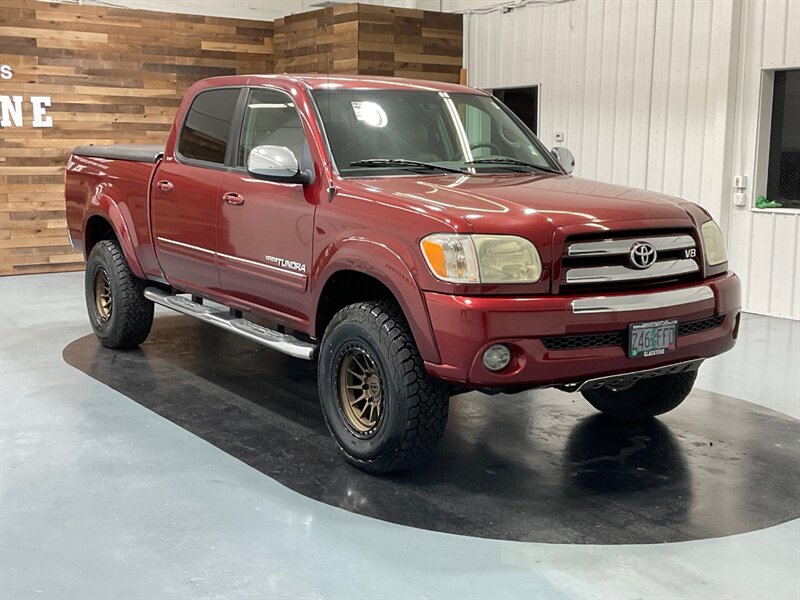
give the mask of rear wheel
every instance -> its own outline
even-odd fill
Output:
[[[337,313],[328,327],[321,343],[318,376],[322,408],[328,427],[348,461],[365,471],[379,473],[406,469],[427,459],[444,433],[448,415],[449,390],[446,385],[428,375],[407,324],[399,308],[393,303],[381,301],[359,303],[348,306]]]
[[[140,345],[148,336],[152,325],[154,309],[153,303],[144,297],[145,281],[138,278],[131,272],[120,246],[116,240],[103,240],[94,245],[87,261],[85,277],[85,291],[87,307],[92,328],[102,344],[110,348],[130,348]]]
[[[679,406],[691,391],[697,375],[697,370],[665,375],[648,379],[643,379],[624,389],[617,389],[605,387],[581,391],[583,395],[597,410],[615,417],[627,419],[644,419],[665,413]]]

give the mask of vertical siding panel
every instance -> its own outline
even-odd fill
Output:
[[[625,36],[623,32],[636,31],[639,14],[639,6],[637,2],[636,10],[618,10],[617,15],[618,30],[616,34],[618,41],[618,53],[617,57],[618,73],[612,80],[615,92],[615,97],[612,109],[614,113],[612,166],[609,181],[630,184],[630,157],[632,130],[632,106],[634,94],[635,76],[636,46],[637,36]]]
[[[619,66],[619,38],[620,4],[618,0],[608,0],[605,4],[603,19],[604,42],[601,48],[602,61],[600,83],[598,91],[598,108],[599,122],[597,145],[597,179],[604,181],[611,181],[613,172],[613,160],[615,135],[616,105],[616,84]]]
[[[563,85],[563,78],[568,76],[559,60],[554,60],[545,53],[540,53],[539,69],[536,80],[530,83],[552,82],[546,88],[540,87],[541,92],[546,94],[547,101],[542,104],[540,100],[540,115],[543,115],[544,127],[540,126],[543,141],[548,148],[553,147],[554,137],[554,127],[560,113],[560,98]],[[557,5],[556,10],[550,12],[547,19],[538,17],[543,25],[543,29],[540,39],[545,47],[559,47],[558,30],[556,25],[561,11]],[[544,27],[545,21],[550,22],[550,26]],[[541,7],[543,11],[545,7]]]
[[[711,17],[712,27],[709,46],[709,66],[706,105],[707,122],[704,127],[704,157],[701,179],[702,183],[701,202],[721,224],[723,231],[728,231],[730,222],[729,215],[731,208],[731,167],[733,123],[737,85],[737,68],[735,51],[732,47],[738,35],[739,21],[735,18],[739,10],[738,0],[719,0],[712,4],[713,13]],[[734,37],[734,28],[738,29]]]
[[[663,191],[666,160],[667,126],[667,117],[669,106],[670,80],[669,75],[671,67],[673,16],[674,18],[674,3],[670,0],[659,0],[657,4],[654,47],[653,76],[647,176],[647,189],[658,191]]]
[[[547,80],[552,76],[555,81],[555,85],[552,94],[554,106],[554,114],[551,132],[568,130],[570,104],[569,99],[569,81],[575,77],[570,69],[564,69],[563,64],[574,65],[570,32],[570,16],[572,8],[568,3],[557,6],[557,22],[554,32],[555,46],[560,49],[562,60],[550,60],[550,72],[543,74],[543,80]],[[544,141],[549,149],[555,145],[555,141],[553,137]]]
[[[792,312],[793,295],[797,273],[796,269],[788,273],[778,265],[773,268],[769,287],[768,308],[769,313],[779,316],[790,316]],[[797,220],[796,215],[790,214],[773,215],[771,219],[774,224],[774,234],[770,245],[773,249],[774,262],[783,263],[788,258],[796,257],[798,241]]]
[[[570,50],[574,58],[571,64],[575,66],[575,74],[568,78],[568,97],[566,101],[568,106],[568,120],[563,130],[565,134],[564,146],[573,150],[576,156],[576,164],[575,175],[585,176],[585,170],[584,159],[580,150],[584,146],[585,136],[584,121],[585,117],[584,80],[584,75],[587,71],[588,5],[586,1],[570,3],[570,10],[573,10],[571,17]],[[561,126],[557,125],[558,130]]]
[[[685,136],[687,124],[690,60],[692,48],[693,1],[687,2],[674,2],[673,7],[673,20],[671,46],[671,68],[668,72],[667,92],[665,153],[663,163],[664,177],[661,190],[672,195],[681,196],[685,153]]]
[[[773,274],[774,250],[774,245],[771,240],[773,239],[775,230],[775,220],[770,213],[760,213],[755,215],[753,223],[752,240],[762,240],[762,243],[751,243],[749,281],[747,299],[749,304],[759,307],[759,312],[764,312],[767,308]]]
[[[636,34],[633,83],[632,88],[630,158],[630,172],[628,180],[629,185],[640,188],[647,188],[648,158],[648,148],[650,136],[652,95],[654,72],[653,66],[654,54],[654,36],[657,6],[655,0],[647,1],[643,0],[636,3],[637,9]]]
[[[583,96],[584,100],[583,130],[584,134],[581,150],[581,159],[583,166],[581,172],[582,176],[593,179],[598,179],[597,164],[597,142],[599,134],[599,90],[601,81],[602,63],[602,53],[598,50],[602,46],[603,34],[603,22],[604,4],[597,2],[589,2],[587,13],[587,57]]]
[[[700,1],[694,4],[691,35],[691,47],[687,77],[688,81],[686,106],[687,115],[683,138],[683,164],[681,188],[681,196],[690,200],[705,204],[701,191],[703,173],[714,166],[706,163],[705,148],[705,131],[709,116],[707,112],[707,101],[710,66],[709,62],[711,38],[707,33],[712,30],[712,18],[713,3]]]
[[[800,65],[800,35],[797,30],[800,30],[800,2],[794,1],[790,1],[787,7],[787,16],[785,26],[787,30],[784,61],[786,66],[793,65]],[[794,28],[794,35],[791,34],[791,28]]]
[[[762,54],[760,62],[763,68],[783,67],[786,47],[786,35],[782,35],[786,28],[786,20],[788,8],[788,0],[769,0],[768,4],[762,0],[762,21],[759,25],[759,30],[769,32],[769,35],[764,37],[762,44]],[[800,28],[800,23],[794,24]]]
[[[794,229],[795,249],[793,267],[790,271],[793,282],[792,288],[793,290],[790,311],[787,316],[794,318],[800,318],[800,273],[798,273],[798,267],[800,264],[800,214],[795,214],[795,224]],[[786,262],[792,262],[790,258]]]

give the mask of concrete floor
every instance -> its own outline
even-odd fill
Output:
[[[595,598],[800,598],[800,519],[746,534],[678,543],[641,545],[576,545],[486,540],[404,527],[344,511],[302,496],[63,362],[62,348],[90,332],[83,304],[82,273],[0,278],[0,598],[458,598],[576,597]],[[800,419],[800,322],[745,315],[737,349],[704,365],[697,387],[752,402]]]

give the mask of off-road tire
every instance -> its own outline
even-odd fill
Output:
[[[389,301],[371,301],[349,305],[338,312],[327,327],[320,348],[318,378],[322,409],[328,427],[345,457],[354,466],[371,473],[383,473],[406,469],[425,461],[429,457],[444,433],[448,417],[449,389],[447,385],[433,378],[427,373],[408,325],[399,307]],[[345,413],[341,399],[339,381],[341,364],[354,347],[368,353],[372,360],[372,365],[380,379],[382,412],[373,431],[365,432],[356,431]]]
[[[96,335],[103,346],[115,349],[124,349],[136,347],[148,337],[153,322],[154,304],[144,297],[145,281],[137,277],[131,272],[119,243],[115,240],[104,240],[97,243],[92,249],[87,261],[85,276],[85,294],[90,323]],[[96,299],[96,282],[99,275],[102,279],[104,273],[107,279],[111,300],[111,309],[106,318],[102,317]]]
[[[691,391],[697,375],[697,370],[670,374],[639,381],[629,388],[618,390],[604,388],[585,390],[581,392],[591,405],[601,412],[618,418],[629,419],[645,419],[671,411],[682,403]]]

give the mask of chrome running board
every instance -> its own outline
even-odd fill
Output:
[[[587,389],[595,389],[603,387],[619,388],[622,389],[630,386],[641,380],[665,375],[697,370],[700,366],[704,359],[695,359],[692,360],[644,370],[605,376],[584,381],[556,386],[560,390],[568,392],[576,392]]]
[[[168,293],[154,287],[147,287],[144,292],[146,298],[158,304],[234,333],[282,353],[298,358],[309,360],[314,359],[317,345],[300,340],[290,335],[280,333],[257,324],[245,319],[233,316],[228,309],[217,309],[194,302],[184,297]]]

